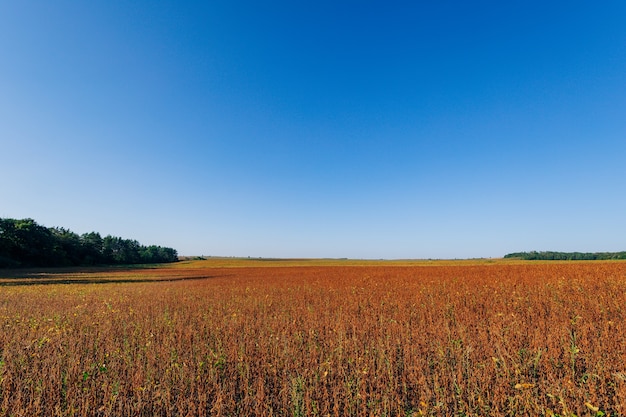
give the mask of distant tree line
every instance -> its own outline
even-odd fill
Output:
[[[534,251],[529,252],[523,252],[511,253],[504,256],[504,258],[517,258],[525,260],[601,260],[622,259],[626,259],[626,252],[596,252],[592,253],[570,252],[564,252],[544,251],[540,252]]]
[[[45,266],[84,266],[106,264],[126,264],[174,262],[178,260],[177,250],[171,248],[158,246],[144,246],[136,241],[108,235],[103,238],[99,233],[92,232],[79,235],[67,229],[56,227],[49,228],[39,225],[32,219],[24,219],[20,220],[4,218],[0,218],[0,267]]]

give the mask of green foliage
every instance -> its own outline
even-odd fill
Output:
[[[544,251],[540,252],[534,251],[529,252],[518,252],[505,255],[504,258],[516,258],[524,260],[605,260],[626,259],[626,251],[618,252],[598,252],[592,253],[570,252],[566,252]]]
[[[0,267],[37,266],[69,266],[107,264],[126,264],[174,262],[178,260],[177,251],[171,248],[156,246],[144,246],[135,240],[124,239],[108,235],[103,239],[99,233],[93,232],[79,235],[67,229],[54,227],[49,228],[39,225],[32,219],[24,219],[20,220],[0,218]]]

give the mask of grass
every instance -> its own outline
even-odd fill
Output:
[[[20,415],[177,416],[212,415],[303,416],[544,415],[576,416],[623,415],[626,399],[626,262],[587,262],[537,263],[499,260],[459,261],[430,261],[261,260],[209,258],[149,269],[46,270],[0,273],[0,416]]]

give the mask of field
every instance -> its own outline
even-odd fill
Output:
[[[218,260],[214,259],[147,269],[114,268],[0,272],[0,416],[492,416],[496,415],[571,416],[626,415],[626,263],[605,261],[537,263],[514,261],[398,262]]]

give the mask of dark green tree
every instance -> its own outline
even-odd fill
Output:
[[[0,267],[35,266],[58,266],[112,264],[156,263],[167,262],[174,262],[178,260],[177,252],[173,249],[156,246],[143,246],[137,241],[108,235],[103,239],[99,233],[93,232],[79,235],[67,229],[55,227],[50,229],[39,225],[32,219],[0,219]]]

